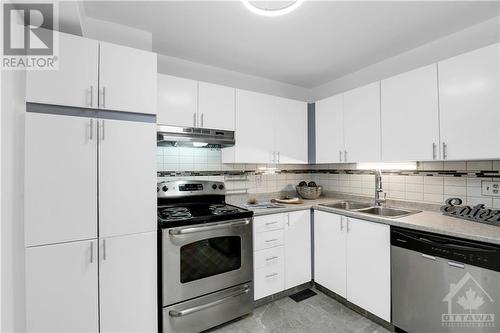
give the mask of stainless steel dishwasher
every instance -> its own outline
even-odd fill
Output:
[[[500,246],[471,241],[424,232],[392,227],[391,232],[392,282],[392,320],[398,331],[404,331],[414,333],[466,332],[500,332]]]

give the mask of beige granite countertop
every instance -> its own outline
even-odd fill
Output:
[[[345,195],[330,195],[332,196],[322,197],[316,200],[304,200],[304,204],[285,204],[279,208],[258,208],[250,209],[254,211],[254,216],[266,215],[300,210],[311,209],[319,210],[343,215],[349,217],[411,229],[430,232],[472,240],[496,244],[500,245],[500,227],[446,216],[442,215],[439,211],[439,206],[400,201],[389,201],[387,207],[403,208],[421,211],[415,214],[398,218],[390,218],[370,215],[361,213],[354,211],[349,211],[321,206],[320,204],[346,200],[352,200],[372,203],[373,199],[366,197],[356,197]],[[246,197],[239,197],[228,201],[232,204],[243,207],[246,202]],[[270,194],[260,196],[259,202],[267,201],[274,196]]]

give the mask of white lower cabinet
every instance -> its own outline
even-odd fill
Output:
[[[255,288],[254,295],[255,300],[268,296],[310,281],[311,277],[311,245],[310,222],[310,210],[268,215],[255,217],[253,226],[254,232],[254,284]]]
[[[26,324],[27,332],[98,332],[99,326],[98,295],[98,271],[97,240],[92,240],[26,248]]]
[[[26,312],[27,332],[157,332],[157,293],[156,232],[145,233],[104,239],[73,242],[26,248]]]
[[[344,230],[345,226],[342,216],[320,211],[314,211],[314,281],[345,298],[346,296],[346,247],[347,235]]]
[[[391,292],[390,283],[391,279],[390,270],[390,226],[351,218],[346,218],[347,222],[347,299],[353,303],[389,322],[390,320],[390,298]]]
[[[360,307],[389,322],[391,318],[390,311],[391,300],[390,287],[390,226],[342,216],[325,212],[315,211],[314,215],[315,269],[315,282],[331,290]]]
[[[107,238],[100,241],[100,262],[99,273],[100,295],[100,332],[157,332],[157,289],[156,232],[148,232],[139,234]]]

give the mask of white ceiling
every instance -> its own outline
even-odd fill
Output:
[[[100,2],[90,1],[84,3],[85,15],[94,18],[113,22],[152,32],[153,36],[153,50],[159,53],[217,67],[271,79],[307,88],[315,87],[365,67],[483,21],[499,14],[499,1],[447,1],[437,2],[423,1],[404,2],[314,1],[310,0],[288,15],[277,17],[262,17],[249,12],[240,1],[139,1],[135,2],[119,1]]]

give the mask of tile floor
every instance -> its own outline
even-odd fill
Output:
[[[288,297],[283,298],[255,309],[253,315],[217,328],[209,332],[211,333],[329,333],[388,333],[389,331],[375,323],[351,310],[333,299],[314,289],[317,295],[297,303]]]

